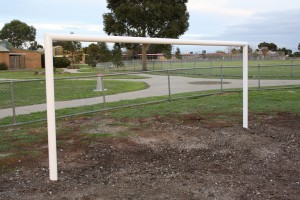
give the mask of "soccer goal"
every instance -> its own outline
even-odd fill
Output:
[[[45,58],[46,80],[46,89],[47,111],[48,141],[49,163],[49,170],[50,180],[54,181],[58,179],[57,166],[57,158],[56,135],[55,105],[54,88],[53,60],[53,41],[69,41],[92,42],[120,43],[151,44],[159,44],[182,45],[212,46],[226,46],[243,47],[243,127],[248,128],[248,42],[222,41],[213,41],[191,40],[177,39],[155,38],[124,37],[110,36],[103,37],[95,36],[89,36],[70,34],[51,34],[45,33]]]

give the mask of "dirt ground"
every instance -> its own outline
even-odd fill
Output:
[[[195,114],[188,114],[175,117],[156,117],[146,120],[125,120],[124,124],[115,125],[111,119],[97,120],[82,117],[77,120],[63,122],[65,127],[74,127],[74,132],[79,131],[95,136],[87,142],[84,138],[69,137],[65,138],[67,145],[58,148],[59,180],[55,182],[49,180],[47,147],[43,146],[39,147],[44,153],[45,157],[16,164],[16,170],[1,171],[0,190],[0,199],[99,199],[247,199],[300,199],[300,116],[288,113],[279,113],[274,115],[261,114],[251,116],[248,130],[242,128],[240,124],[226,122],[213,116],[209,118]],[[88,126],[81,126],[86,123],[95,123],[94,127]]]

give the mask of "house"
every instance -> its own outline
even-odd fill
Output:
[[[41,53],[37,51],[26,50],[14,48],[11,44],[6,41],[2,40],[4,41],[0,41],[0,63],[5,63],[8,67],[8,69],[38,69],[42,67],[41,57]]]
[[[72,57],[71,53],[69,52],[64,51],[63,47],[61,46],[54,46],[53,49],[53,57],[65,57],[71,61],[72,60],[71,56]],[[87,54],[84,54],[82,49],[81,52],[77,52],[76,54],[80,53],[79,54],[79,55],[81,59],[80,58],[79,64],[85,64],[85,62]]]

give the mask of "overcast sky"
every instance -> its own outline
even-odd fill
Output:
[[[285,47],[296,51],[297,47],[300,42],[300,0],[190,0],[187,6],[190,14],[190,25],[189,30],[180,38],[189,39],[212,40],[221,40],[244,41],[249,42],[250,46],[255,49],[260,42],[272,42],[278,45],[279,48]],[[55,33],[70,33],[106,36],[103,30],[103,23],[102,14],[108,12],[106,8],[106,0],[50,0],[46,1],[34,0],[3,0],[0,15],[0,28],[13,19],[17,19],[35,27],[37,30],[37,41],[43,45],[44,32]],[[184,47],[183,51],[189,51],[188,47]]]

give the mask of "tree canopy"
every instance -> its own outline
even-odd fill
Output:
[[[258,47],[260,49],[264,47],[265,48],[266,48],[271,51],[277,51],[278,48],[276,44],[272,43],[263,42],[259,44]]]
[[[88,64],[94,67],[96,67],[96,63],[99,62],[109,62],[111,58],[111,53],[109,49],[108,48],[107,44],[103,42],[98,42],[97,44],[93,43],[88,46],[85,53],[88,54],[87,61]]]
[[[177,47],[175,53],[175,57],[178,59],[182,59],[182,57],[181,52],[179,47]]]
[[[6,40],[12,44],[15,48],[20,48],[23,46],[28,46],[28,44],[35,41],[36,35],[36,30],[33,26],[29,26],[25,23],[18,20],[13,20],[9,23],[5,23],[4,27],[0,31],[0,39]]]
[[[188,14],[186,4],[189,0],[167,0],[163,1],[159,0],[107,0],[107,7],[111,12],[103,14],[104,24],[104,31],[109,35],[122,36],[145,37],[168,38],[177,38],[183,34],[188,30],[189,24],[188,20],[190,15]],[[143,56],[143,70],[146,70],[146,62],[147,44],[143,44],[143,48],[142,52]]]

